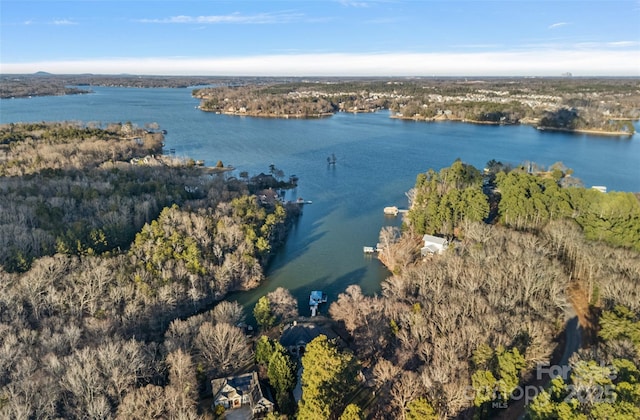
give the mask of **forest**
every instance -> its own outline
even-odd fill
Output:
[[[526,166],[513,168],[494,161],[482,172],[458,160],[451,167],[418,175],[415,188],[410,192],[411,207],[402,232],[395,228],[384,228],[379,236],[383,247],[380,257],[394,274],[383,282],[381,296],[364,296],[358,286],[351,286],[330,306],[330,316],[349,331],[349,346],[368,373],[376,397],[363,408],[367,418],[512,418],[524,410],[530,419],[574,418],[578,419],[637,418],[640,414],[640,248],[640,202],[632,193],[607,194],[573,185],[562,187],[562,180],[570,170],[556,168],[556,179],[547,171],[532,174]],[[577,315],[583,334],[581,349],[568,360],[568,374],[536,383],[540,364],[559,366],[563,343],[568,340],[564,322]],[[421,256],[419,240],[424,232],[446,236],[452,245],[441,255]],[[486,224],[489,207],[497,201],[497,216]],[[476,194],[484,183],[486,191],[494,191],[484,198]],[[524,389],[536,391],[524,402]],[[521,402],[520,411],[509,411]]]
[[[299,212],[296,206],[277,202],[262,204],[249,191],[257,186],[200,168],[191,161],[161,155],[162,133],[153,129],[136,127],[128,123],[96,127],[78,123],[37,123],[1,126],[3,154],[0,164],[2,255],[0,278],[0,418],[197,418],[199,394],[209,376],[232,373],[252,356],[242,309],[237,304],[221,301],[229,291],[251,289],[263,281],[263,266],[285,237],[289,223]]]

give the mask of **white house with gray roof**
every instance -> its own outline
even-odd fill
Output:
[[[446,239],[426,234],[423,237],[423,241],[424,245],[421,249],[421,255],[424,256],[434,254],[441,254],[446,250],[448,246],[448,242]]]

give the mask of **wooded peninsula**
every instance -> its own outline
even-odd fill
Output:
[[[632,136],[635,131],[632,121],[640,118],[640,82],[636,79],[489,79],[476,80],[458,79],[426,79],[358,81],[306,81],[260,85],[251,84],[240,86],[195,89],[193,94],[202,100],[200,108],[205,111],[236,115],[273,118],[317,118],[330,116],[337,112],[375,112],[381,110],[390,110],[392,118],[420,121],[457,121],[482,124],[529,124],[541,129],[579,132],[589,134]]]
[[[369,419],[508,418],[640,419],[640,199],[632,193],[585,189],[570,169],[559,163],[548,166],[491,161],[479,169],[457,159],[449,167],[417,174],[402,227],[381,229],[377,255],[392,273],[381,285],[381,295],[365,296],[358,285],[351,285],[328,307],[328,317],[300,318],[296,299],[282,287],[261,297],[253,309],[256,329],[247,323],[245,311],[237,302],[226,300],[229,292],[253,289],[264,280],[264,267],[286,237],[290,224],[300,214],[300,204],[279,201],[277,192],[295,182],[272,164],[265,174],[230,176],[221,161],[213,168],[163,153],[163,132],[153,123],[141,128],[131,123],[8,123],[0,128],[0,418],[216,419],[235,409],[233,377],[256,377],[246,398],[261,397],[243,405],[257,417],[272,419]],[[287,342],[286,334],[314,331],[314,336]],[[225,96],[258,88],[221,88]],[[627,104],[625,90],[619,90],[618,102]],[[574,316],[579,328],[568,328]]]

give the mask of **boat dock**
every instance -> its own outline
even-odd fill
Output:
[[[382,246],[379,242],[375,247],[369,246],[364,246],[363,248],[363,252],[366,253],[373,253],[382,251]]]
[[[403,214],[408,212],[408,210],[406,209],[400,209],[396,206],[388,206],[383,209],[385,215],[397,216],[399,214]]]
[[[328,302],[327,301],[327,295],[321,291],[312,291],[310,295],[309,302],[311,313],[311,317],[316,316],[318,309],[319,304]]]

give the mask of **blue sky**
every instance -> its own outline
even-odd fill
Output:
[[[483,75],[500,76],[557,76],[567,71],[575,75],[640,76],[640,1],[522,0],[405,0],[208,1],[194,0],[170,1],[140,0],[126,1],[104,0],[63,1],[53,0],[0,0],[0,74],[40,72],[62,73],[220,75],[271,75],[294,76],[330,75],[449,76]]]

